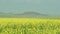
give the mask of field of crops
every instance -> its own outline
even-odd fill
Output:
[[[0,18],[0,34],[60,34],[60,19],[46,19],[34,18]]]

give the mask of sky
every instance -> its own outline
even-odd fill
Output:
[[[8,13],[12,12],[10,13],[17,13],[30,12],[30,11],[33,12],[31,11],[36,12],[49,15],[51,15],[55,16],[53,15],[60,16],[60,0],[0,0],[0,12]]]

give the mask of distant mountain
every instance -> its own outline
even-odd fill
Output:
[[[44,16],[42,17],[46,16],[44,17],[48,16],[48,15],[35,12],[25,12],[21,14],[15,14],[19,16],[19,15],[25,17],[41,17]]]
[[[43,14],[36,12],[29,12],[19,13],[21,14],[17,13],[19,14],[15,13],[17,14],[11,13],[6,13],[0,12],[0,17],[24,17],[31,18],[29,17],[38,18],[36,17],[41,18],[49,18],[54,16],[46,15],[48,14]]]

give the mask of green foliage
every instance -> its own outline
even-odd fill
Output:
[[[32,23],[20,24],[9,24],[11,23],[4,25],[0,25],[0,34],[2,33],[3,34],[60,34],[60,23],[54,24],[56,23],[38,23],[34,24]]]

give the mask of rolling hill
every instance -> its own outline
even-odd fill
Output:
[[[9,13],[4,13],[0,12],[0,17],[38,17],[47,16],[47,15],[35,12],[25,12],[21,14],[17,14]]]
[[[35,12],[29,12],[19,13],[21,14],[17,13],[18,14],[10,13],[6,13],[0,12],[0,17],[3,17],[8,18],[6,17],[11,18],[11,17],[14,18],[25,18],[23,17],[30,18],[57,18],[55,16],[51,16],[46,14],[43,14]]]

